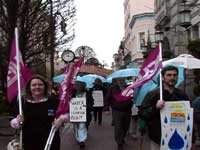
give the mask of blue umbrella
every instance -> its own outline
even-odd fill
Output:
[[[124,69],[118,70],[114,72],[108,76],[107,77],[107,82],[109,82],[114,78],[125,77],[138,76],[140,69],[138,68],[126,68],[128,69]]]
[[[88,88],[92,88],[93,86],[94,81],[97,77],[98,78],[103,82],[107,81],[106,80],[105,78],[99,75],[93,74],[86,74],[88,75],[81,76],[77,76],[76,81],[78,81],[85,82],[87,87]],[[53,79],[53,81],[57,83],[61,83],[65,76],[65,74],[60,74],[62,75],[55,76]]]
[[[53,77],[53,82],[57,83],[61,83],[65,76],[65,74],[63,74]]]
[[[99,78],[102,82],[106,82],[106,79],[103,77],[99,75],[93,74],[88,74],[86,75],[85,75],[81,77],[84,82],[86,83],[88,88],[92,88],[93,86],[93,84],[96,78]]]

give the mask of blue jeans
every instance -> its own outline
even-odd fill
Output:
[[[80,122],[78,123],[74,123],[74,129],[75,137],[78,143],[79,142],[80,143],[81,142],[85,142],[85,141],[87,138],[87,132],[86,123],[84,122]]]

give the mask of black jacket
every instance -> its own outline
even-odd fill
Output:
[[[151,140],[160,145],[161,135],[161,125],[160,110],[156,108],[156,104],[157,102],[160,98],[160,89],[158,88],[148,93],[145,97],[139,112],[139,117],[140,115],[141,119],[145,120],[147,124],[149,136]],[[187,95],[182,91],[176,88],[175,89],[173,93],[169,93],[167,90],[163,89],[163,100],[168,101],[174,101],[189,100]]]

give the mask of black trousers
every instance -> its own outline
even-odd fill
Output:
[[[131,112],[123,112],[116,110],[113,109],[113,116],[114,130],[114,134],[115,140],[117,144],[123,144],[123,142],[129,128],[131,117]]]
[[[96,122],[98,118],[98,124],[101,124],[102,122],[102,115],[103,107],[93,107],[94,121]]]

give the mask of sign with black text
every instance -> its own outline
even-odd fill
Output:
[[[84,97],[80,98],[72,98],[70,102],[70,122],[86,122],[86,98]]]
[[[94,104],[93,107],[103,107],[104,103],[103,102],[103,92],[99,90],[95,91],[93,91],[92,94],[94,100]]]

